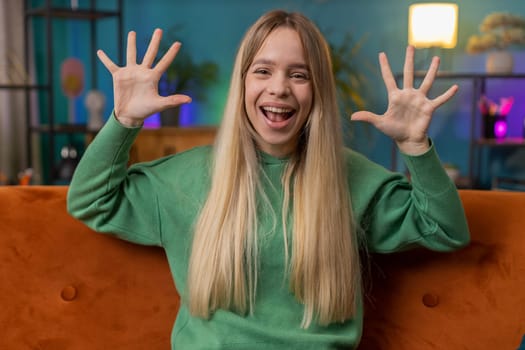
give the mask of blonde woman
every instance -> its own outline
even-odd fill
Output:
[[[171,337],[173,349],[325,349],[358,347],[362,328],[362,309],[360,251],[391,252],[417,245],[440,251],[452,250],[468,244],[469,232],[457,191],[442,168],[434,148],[426,133],[433,111],[452,97],[457,90],[455,85],[433,100],[426,97],[440,64],[438,58],[433,59],[427,75],[419,88],[413,86],[413,47],[407,48],[402,89],[397,87],[385,55],[381,52],[379,60],[389,99],[387,111],[381,116],[366,111],[354,114],[353,119],[369,122],[394,140],[403,154],[411,176],[411,183],[401,174],[391,172],[344,147],[328,47],[317,27],[301,14],[273,11],[264,15],[247,31],[237,54],[222,123],[214,146],[202,147],[147,163],[127,167],[128,152],[147,115],[191,101],[186,95],[159,97],[156,83],[179,51],[180,43],[174,43],[159,62],[153,66],[162,32],[156,29],[142,62],[136,62],[135,32],[128,33],[127,64],[119,68],[100,50],[98,56],[114,78],[114,112],[82,158],[69,188],[68,209],[71,214],[99,232],[111,233],[131,242],[164,247],[182,302]]]

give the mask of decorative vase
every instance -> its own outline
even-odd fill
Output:
[[[513,56],[511,52],[507,50],[498,50],[487,53],[486,62],[486,72],[490,74],[509,74],[513,72],[514,65],[514,61]]]
[[[88,111],[88,119],[87,126],[88,130],[93,131],[97,131],[101,129],[104,123],[103,115],[103,111],[105,107],[106,100],[105,96],[101,91],[95,90],[90,90],[87,94],[85,98],[85,105]]]
[[[502,139],[506,137],[507,131],[507,121],[505,116],[499,115],[483,115],[483,137],[487,139]]]

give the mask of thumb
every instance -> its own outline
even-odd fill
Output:
[[[171,108],[176,107],[180,105],[185,104],[192,102],[192,100],[190,96],[181,94],[176,94],[174,95],[167,96],[165,97],[161,97],[161,103],[163,106],[163,108]]]
[[[365,111],[360,111],[353,113],[351,116],[351,120],[354,121],[361,121],[369,123],[373,125],[375,125],[375,124],[379,117],[378,115],[371,112]]]

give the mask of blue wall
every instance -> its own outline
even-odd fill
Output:
[[[196,60],[213,60],[220,65],[220,82],[208,90],[208,101],[194,107],[193,124],[219,124],[235,52],[244,32],[253,21],[268,10],[278,8],[303,12],[315,21],[331,42],[338,42],[345,33],[351,33],[354,38],[366,38],[359,57],[363,70],[368,77],[370,94],[368,109],[381,114],[386,108],[386,95],[377,64],[377,54],[384,50],[389,57],[393,70],[398,73],[402,67],[407,39],[408,6],[417,1],[401,0],[394,1],[380,0],[289,0],[285,1],[207,0],[180,1],[168,0],[124,0],[124,34],[131,30],[136,30],[139,52],[144,52],[150,35],[158,27],[166,30],[175,25],[182,25],[181,39],[184,50],[189,50]],[[467,168],[472,85],[467,81],[458,81],[461,90],[454,99],[436,113],[429,132],[435,141],[443,161],[458,164],[464,174]],[[464,0],[455,2],[459,5],[459,34],[457,48],[440,52],[444,69],[456,72],[483,72],[485,55],[466,55],[464,49],[468,37],[478,31],[478,25],[487,14],[497,11],[506,11],[525,16],[525,2],[514,0]],[[522,121],[525,114],[525,81],[496,81],[488,85],[488,94],[493,99],[510,95],[515,96],[516,102],[510,116],[510,136],[522,136]],[[390,168],[390,140],[369,128],[357,127],[349,143],[376,161]],[[108,52],[116,60],[115,25],[109,20],[104,20],[99,27],[99,47]],[[108,95],[108,114],[111,109],[112,92],[110,76],[99,62],[97,66],[99,77],[99,87]],[[90,55],[89,49],[84,45],[78,45],[78,38],[66,36],[70,43],[70,54]],[[517,51],[515,73],[525,73],[525,55]],[[444,91],[452,82],[442,81],[436,84],[434,94]],[[428,62],[428,51],[419,51],[418,56],[423,68]]]

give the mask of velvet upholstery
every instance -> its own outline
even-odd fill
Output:
[[[75,350],[82,349],[169,349],[169,337],[179,304],[179,299],[171,278],[164,253],[160,248],[138,246],[107,236],[96,234],[66,213],[66,187],[16,187],[0,187],[0,317],[1,343],[3,349]],[[468,247],[453,253],[436,253],[418,250],[388,255],[370,256],[365,314],[365,326],[361,349],[369,350],[384,349],[424,350],[429,349],[517,349],[525,329],[525,193],[463,190],[461,194],[471,228],[472,242]]]
[[[361,348],[366,350],[385,349],[410,349],[427,350],[434,349],[461,350],[517,349],[525,332],[525,192],[508,192],[461,190],[460,194],[467,216],[472,237],[470,246],[452,253],[437,253],[420,250],[410,251],[391,255],[373,256],[371,266],[372,283],[365,320],[365,331]]]
[[[81,349],[169,349],[169,340],[179,301],[163,251],[159,248],[137,246],[108,236],[96,234],[81,223],[68,215],[66,211],[66,187],[0,187],[0,334],[0,349],[76,350]]]

